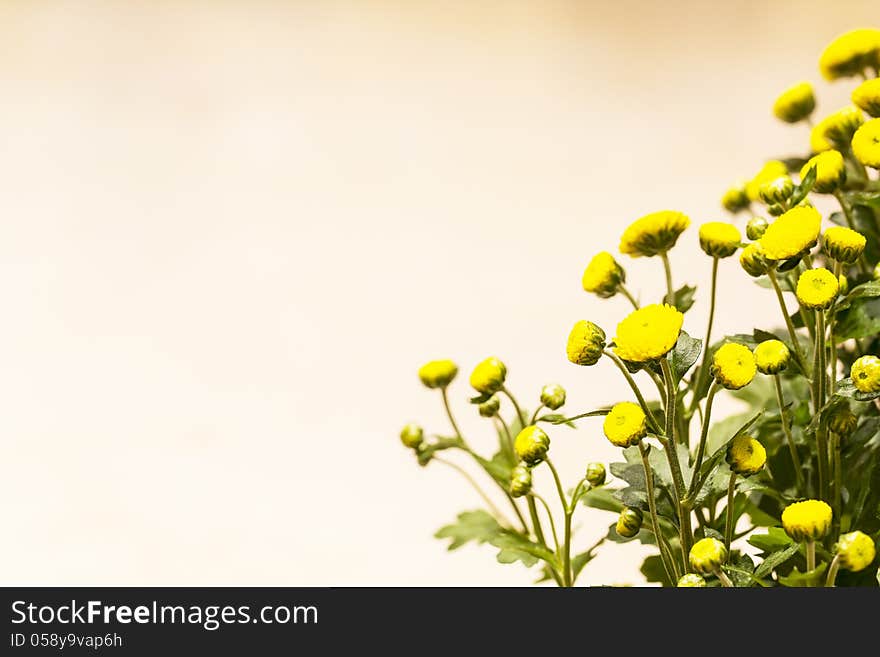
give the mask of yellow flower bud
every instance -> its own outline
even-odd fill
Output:
[[[764,374],[770,375],[779,373],[784,370],[788,366],[790,359],[790,351],[785,343],[779,340],[770,339],[772,340],[766,340],[757,345],[754,352],[757,369]]]
[[[880,78],[874,78],[865,81],[853,91],[851,96],[853,103],[872,117],[876,118],[880,116]]]
[[[750,476],[762,470],[766,462],[766,450],[759,441],[750,436],[744,434],[736,436],[730,443],[726,455],[726,460],[732,471],[739,475]]]
[[[657,360],[666,355],[675,345],[679,337],[683,323],[683,314],[669,304],[652,304],[641,308],[632,312],[618,324],[615,339],[615,353],[624,360],[639,363]]]
[[[588,464],[586,470],[585,479],[591,486],[595,487],[603,485],[606,480],[606,467],[601,463],[592,462]]]
[[[478,409],[480,416],[488,418],[496,416],[500,408],[500,400],[496,395],[492,395],[488,400],[479,404]]]
[[[767,259],[759,242],[754,242],[746,246],[740,254],[739,262],[742,267],[751,277],[759,277],[767,273],[771,265],[768,259]]]
[[[765,184],[782,176],[786,176],[788,172],[786,165],[782,162],[777,160],[771,160],[764,164],[762,168],[746,185],[746,192],[747,196],[750,201],[757,201],[759,198],[759,189]]]
[[[836,548],[840,566],[845,569],[854,572],[858,572],[865,569],[873,563],[876,553],[874,541],[867,535],[860,531],[854,531],[849,533],[841,535]]]
[[[826,502],[818,500],[810,499],[789,504],[784,510],[781,518],[784,530],[794,541],[800,542],[823,539],[830,529],[832,520],[832,509]]]
[[[417,449],[422,444],[424,436],[423,435],[423,429],[418,425],[411,423],[404,426],[400,433],[400,440],[406,448]]]
[[[625,283],[625,271],[616,261],[610,253],[603,251],[594,256],[585,270],[582,279],[583,289],[587,292],[593,293],[602,298],[610,298],[616,294],[621,283]]]
[[[727,560],[728,552],[723,542],[711,537],[707,537],[696,542],[691,548],[689,555],[689,561],[692,569],[701,574],[711,574],[718,570]]]
[[[876,70],[880,64],[880,30],[874,29],[857,29],[845,33],[839,36],[827,46],[820,56],[819,67],[822,74],[827,80],[860,75],[870,66]]]
[[[749,220],[746,226],[746,234],[749,240],[757,240],[761,238],[766,231],[768,224],[767,220],[763,217],[755,216]]]
[[[829,429],[844,439],[854,433],[858,425],[858,418],[851,410],[848,405],[843,405],[833,411],[829,418]]]
[[[841,274],[838,278],[839,282],[839,294],[844,297],[849,291],[849,282],[845,275]]]
[[[801,179],[805,178],[809,171],[814,168],[816,169],[816,176],[814,185],[811,191],[818,193],[829,194],[834,192],[846,181],[846,169],[842,154],[836,150],[826,150],[810,158],[801,169],[800,174]]]
[[[565,404],[566,398],[566,391],[561,385],[553,383],[545,385],[542,389],[540,397],[541,403],[550,410],[557,410]]]
[[[435,360],[427,363],[420,368],[418,374],[420,379],[425,386],[432,389],[437,388],[446,388],[457,375],[458,369],[455,363],[450,360]]]
[[[828,229],[823,236],[823,250],[830,257],[842,263],[853,264],[861,257],[866,245],[866,238],[858,232],[846,227],[836,226]]]
[[[503,388],[507,372],[506,366],[498,359],[494,357],[489,357],[477,365],[472,372],[470,379],[470,384],[474,389],[483,394],[493,394]]]
[[[766,205],[782,204],[786,202],[792,195],[794,191],[794,183],[788,175],[778,177],[759,186],[759,197]]]
[[[807,82],[799,82],[785,90],[775,101],[773,107],[773,113],[779,119],[788,123],[796,123],[810,116],[814,109],[816,104],[812,86]]]
[[[767,259],[774,260],[785,260],[805,254],[815,245],[819,237],[821,222],[821,215],[814,207],[798,206],[787,211],[770,224],[759,242]]]
[[[658,255],[666,252],[674,246],[679,236],[690,224],[689,218],[680,212],[672,211],[661,211],[646,215],[635,221],[624,231],[620,244],[620,252],[633,257],[648,257]]]
[[[531,491],[532,485],[532,474],[530,468],[523,463],[518,463],[511,471],[511,478],[509,490],[512,497],[517,498],[527,495]]]
[[[728,211],[735,214],[745,209],[749,206],[750,201],[746,191],[746,182],[742,181],[729,189],[723,195],[721,201],[722,206]]]
[[[825,117],[813,127],[810,137],[810,145],[812,150],[818,153],[835,147],[841,150],[847,150],[855,132],[864,121],[863,115],[860,109],[854,106],[848,106]]]
[[[576,323],[569,334],[566,349],[567,358],[572,363],[583,366],[591,366],[597,363],[601,357],[606,344],[606,336],[603,330],[595,324],[584,319]]]
[[[608,440],[618,447],[626,447],[637,444],[647,434],[646,415],[639,405],[631,402],[622,402],[614,405],[606,417],[603,424],[603,431]]]
[[[853,364],[850,372],[853,383],[859,392],[870,394],[880,392],[880,358],[873,355],[866,355],[857,359]]]
[[[863,125],[857,130],[852,138],[852,151],[857,160],[866,166],[876,169],[880,169],[880,119],[872,119]]]
[[[796,296],[803,307],[816,310],[823,310],[829,308],[837,297],[839,292],[839,282],[838,277],[828,270],[823,268],[804,271],[799,277],[796,289]]]
[[[518,457],[528,465],[533,466],[538,464],[543,461],[549,449],[550,444],[550,440],[547,434],[540,428],[534,425],[530,425],[522,430],[515,439],[514,444],[514,449]]]
[[[643,520],[643,515],[641,510],[636,507],[624,507],[620,514],[616,524],[616,532],[622,537],[627,538],[631,538],[637,535],[641,528]]]
[[[746,386],[752,381],[757,371],[755,356],[749,348],[741,344],[729,342],[724,344],[714,352],[711,371],[717,383],[728,389],[736,390]]]
[[[699,233],[699,240],[702,250],[709,256],[720,258],[726,258],[734,254],[740,245],[741,237],[739,230],[730,223],[722,222],[709,222],[700,226]]]
[[[678,580],[677,587],[680,588],[687,588],[694,587],[699,588],[706,587],[706,581],[701,575],[694,573],[689,573],[684,575]]]

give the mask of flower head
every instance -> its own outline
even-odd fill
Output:
[[[701,575],[694,573],[687,573],[678,580],[677,587],[680,588],[687,588],[694,587],[699,588],[706,587],[706,581]]]
[[[606,479],[606,468],[602,463],[592,462],[587,465],[584,479],[592,486],[595,487],[603,485]]]
[[[701,225],[699,231],[699,239],[702,250],[709,256],[720,258],[725,258],[734,254],[739,247],[741,240],[741,235],[739,231],[734,225],[724,222],[709,222]]]
[[[797,206],[784,213],[769,225],[759,242],[766,257],[772,260],[786,260],[800,255],[810,250],[816,243],[819,237],[821,222],[821,215],[815,208],[804,206]]]
[[[847,227],[835,226],[826,230],[823,236],[823,249],[828,256],[842,263],[849,264],[855,263],[863,253],[866,245],[866,238],[860,233]]]
[[[585,270],[582,279],[583,290],[593,293],[602,298],[610,298],[616,294],[621,283],[625,282],[625,272],[609,252],[603,251],[594,256]]]
[[[485,417],[493,417],[497,415],[500,408],[500,401],[497,395],[492,394],[486,401],[479,404],[478,409],[480,416]]]
[[[880,358],[873,355],[866,355],[857,359],[853,364],[850,372],[853,383],[859,392],[870,394],[880,392]]]
[[[849,533],[841,535],[836,547],[836,551],[841,567],[852,572],[858,572],[868,567],[874,561],[876,554],[874,541],[867,535],[860,531],[854,531]]]
[[[732,213],[736,213],[748,207],[750,202],[746,189],[747,182],[743,181],[725,191],[722,197],[721,202],[722,206],[728,211]]]
[[[425,386],[429,388],[443,388],[447,387],[457,374],[458,370],[457,366],[452,360],[435,360],[427,363],[420,368],[418,374],[420,379]]]
[[[691,548],[689,555],[689,561],[691,566],[697,573],[704,574],[710,574],[715,572],[727,560],[728,552],[723,542],[711,537],[707,537],[696,542]]]
[[[880,117],[880,78],[874,78],[865,81],[853,91],[851,96],[853,103],[872,117]]]
[[[877,68],[880,64],[880,30],[874,29],[857,29],[845,33],[839,36],[827,46],[820,56],[819,67],[822,74],[828,81],[843,77],[849,77],[861,74],[868,67]]]
[[[760,186],[758,191],[760,199],[766,204],[771,206],[785,203],[792,195],[794,191],[794,184],[792,180],[788,175],[784,175],[769,181]]]
[[[766,340],[758,344],[754,351],[757,369],[762,373],[770,375],[779,373],[786,368],[790,360],[790,351],[785,343],[779,340],[773,339]]]
[[[832,509],[828,504],[821,500],[808,499],[788,505],[783,511],[781,518],[784,530],[794,541],[801,542],[821,539],[825,537],[830,529],[832,518]]]
[[[875,118],[862,125],[855,133],[852,138],[852,150],[855,157],[864,165],[876,169],[880,169],[880,119]]]
[[[752,381],[757,371],[755,356],[749,348],[741,344],[729,342],[720,347],[714,352],[711,370],[716,381],[727,389],[736,390],[746,386]]]
[[[726,460],[732,471],[739,475],[750,476],[762,470],[766,462],[766,450],[759,441],[748,435],[743,434],[735,437],[729,444],[726,455]]]
[[[417,449],[422,444],[424,435],[423,433],[423,429],[418,425],[410,423],[404,426],[400,433],[400,440],[406,448]]]
[[[581,320],[574,325],[568,337],[566,352],[568,360],[576,365],[587,366],[593,365],[601,358],[606,342],[606,336],[603,330],[595,324],[585,320]]]
[[[506,365],[494,356],[486,359],[477,365],[472,372],[470,379],[470,384],[474,389],[483,394],[493,394],[501,389],[504,384],[507,372]]]
[[[796,123],[808,117],[815,108],[815,99],[812,86],[807,82],[799,82],[785,90],[775,101],[773,107],[774,116],[787,123]]]
[[[638,534],[641,528],[643,520],[643,516],[642,512],[639,508],[626,506],[621,512],[616,524],[616,530],[619,535],[625,538],[631,538]]]
[[[768,226],[768,222],[765,218],[758,216],[754,216],[747,222],[746,229],[746,235],[749,240],[758,240],[765,233]]]
[[[565,404],[566,398],[566,391],[561,385],[553,383],[545,385],[541,390],[540,399],[541,403],[550,410],[556,410],[560,408]]]
[[[621,402],[613,406],[603,422],[603,432],[610,442],[619,447],[626,447],[635,445],[647,435],[646,416],[641,407],[633,402]]]
[[[786,166],[783,162],[776,160],[772,160],[765,163],[761,169],[746,185],[746,192],[747,196],[750,201],[757,201],[759,198],[759,191],[762,186],[780,177],[788,175],[788,170]]]
[[[815,168],[817,173],[812,191],[819,193],[833,193],[846,179],[846,170],[842,154],[836,150],[826,150],[814,156],[801,168],[800,175],[801,179],[805,178],[810,169]]]
[[[860,125],[865,121],[860,108],[853,106],[847,106],[825,117],[814,126],[810,135],[810,145],[812,150],[818,153],[835,147],[845,150],[848,146],[854,134]]]
[[[511,496],[515,498],[524,496],[530,492],[532,487],[532,474],[530,468],[523,463],[518,463],[511,471],[510,485],[509,490]]]
[[[641,363],[659,359],[672,349],[677,342],[683,323],[683,314],[669,304],[652,304],[634,311],[618,324],[615,339],[615,353],[624,360],[632,362]]]
[[[838,277],[828,270],[823,268],[805,270],[799,277],[796,289],[796,296],[803,307],[816,310],[821,310],[829,308],[837,297],[839,292],[839,282]]]
[[[644,256],[648,257],[667,252],[674,246],[679,236],[690,224],[689,218],[681,212],[667,210],[653,213],[644,216],[634,222],[624,231],[620,244],[620,252],[635,257]]]
[[[751,277],[759,277],[767,273],[770,267],[770,263],[758,241],[747,245],[740,254],[739,262],[742,267]]]
[[[519,458],[529,466],[533,466],[538,464],[543,461],[549,449],[550,443],[549,436],[540,428],[534,425],[530,425],[523,429],[517,436],[514,441],[514,450]]]

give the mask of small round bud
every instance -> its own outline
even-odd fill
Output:
[[[825,231],[822,241],[823,250],[830,257],[842,263],[853,264],[861,257],[866,245],[866,238],[858,232],[847,227],[835,226]]]
[[[764,254],[763,249],[758,241],[746,246],[740,254],[739,260],[742,267],[750,276],[757,278],[767,273],[770,267],[770,262]]]
[[[589,366],[596,364],[601,357],[606,344],[606,336],[603,330],[595,324],[585,320],[581,320],[574,325],[568,337],[566,352],[568,360],[576,365]]]
[[[740,476],[750,476],[759,472],[763,469],[766,462],[766,450],[760,442],[750,436],[743,434],[735,437],[729,444],[726,455],[726,460],[732,471]]]
[[[830,194],[836,191],[846,180],[846,168],[842,154],[836,150],[826,150],[811,158],[807,162],[801,169],[800,174],[801,179],[805,178],[810,169],[816,168],[816,176],[812,191],[824,194]]]
[[[620,284],[625,282],[625,271],[617,262],[610,253],[603,251],[594,256],[585,270],[582,279],[582,287],[587,292],[593,293],[602,298],[610,298],[616,294]]]
[[[511,470],[510,493],[512,497],[517,498],[527,495],[531,491],[532,485],[532,474],[530,468],[523,463],[519,463]]]
[[[876,553],[874,541],[867,535],[860,531],[854,531],[849,533],[841,535],[836,548],[837,554],[841,567],[852,572],[858,572],[865,569],[873,563]]]
[[[776,374],[786,369],[790,361],[790,351],[785,343],[779,340],[772,340],[766,340],[757,345],[754,352],[757,369],[762,373],[766,375],[771,375]]]
[[[826,502],[818,500],[810,499],[793,503],[787,506],[783,511],[781,518],[784,530],[794,541],[800,542],[823,539],[830,529],[832,520],[832,509]]]
[[[853,434],[858,426],[859,419],[851,410],[848,404],[837,407],[830,415],[829,420],[829,427],[831,431],[839,435],[840,437],[845,438]]]
[[[423,429],[418,425],[411,423],[404,426],[400,433],[400,440],[406,448],[417,449],[422,443],[424,438]]]
[[[727,389],[736,390],[743,388],[751,382],[756,374],[757,368],[755,356],[749,348],[741,344],[729,342],[722,345],[713,355],[711,371],[717,383]]]
[[[792,196],[794,189],[794,184],[790,177],[786,175],[774,179],[764,184],[759,187],[759,195],[762,201],[768,205],[780,205],[785,203]]]
[[[704,575],[713,573],[719,569],[722,564],[726,562],[728,553],[724,543],[714,538],[708,537],[696,542],[691,548],[689,555],[689,561],[691,566],[696,572]]]
[[[718,258],[726,258],[734,254],[740,245],[741,237],[739,230],[731,224],[724,222],[708,222],[700,226],[699,233],[699,240],[701,248],[707,255]]]
[[[550,444],[550,440],[547,434],[540,428],[534,425],[530,425],[522,430],[515,439],[514,444],[514,449],[518,457],[529,466],[535,466],[543,461],[549,449]]]
[[[456,364],[450,360],[435,360],[427,363],[420,368],[418,374],[420,379],[425,386],[432,389],[447,387],[455,377],[458,371]]]
[[[721,203],[725,210],[734,214],[746,209],[749,205],[750,201],[746,191],[746,182],[742,181],[727,190],[722,196]]]
[[[507,372],[506,366],[498,359],[494,357],[489,357],[477,365],[472,372],[470,379],[470,383],[473,388],[479,392],[485,394],[493,394],[501,389],[504,384]]]
[[[677,587],[680,588],[687,588],[694,587],[699,588],[706,587],[706,581],[701,575],[694,573],[689,573],[684,575],[678,580]]]
[[[560,384],[546,384],[542,389],[540,399],[541,403],[550,410],[557,410],[565,404],[566,398],[566,391]]]
[[[828,308],[833,304],[839,293],[839,278],[828,270],[823,268],[804,271],[799,277],[796,289],[796,296],[803,307],[815,310],[823,310]]]
[[[773,113],[779,120],[789,123],[796,123],[809,117],[815,108],[816,104],[812,86],[807,82],[799,82],[785,90],[775,101],[773,107]]]
[[[478,409],[480,416],[488,418],[496,416],[500,408],[500,400],[496,395],[492,395],[488,400],[478,405]]]
[[[753,216],[748,222],[746,226],[746,234],[749,240],[757,240],[761,238],[766,231],[769,224],[765,218],[757,216]]]
[[[880,358],[873,355],[866,355],[857,359],[851,367],[850,373],[853,383],[858,390],[863,393],[870,394],[880,392]]]
[[[880,78],[873,78],[865,81],[852,92],[851,98],[854,104],[871,116],[875,118],[880,117]]]
[[[643,513],[638,507],[625,507],[620,514],[616,524],[616,532],[622,537],[627,538],[631,538],[637,535],[641,528],[643,520]]]
[[[592,462],[588,464],[586,470],[585,479],[591,486],[596,487],[603,485],[606,480],[606,467],[601,463]]]
[[[647,435],[646,416],[640,405],[630,402],[621,402],[613,406],[603,422],[603,432],[610,442],[619,447],[626,447],[635,445]]]
[[[759,189],[765,184],[788,174],[788,170],[785,164],[778,160],[772,160],[765,163],[760,170],[746,185],[746,192],[750,201],[755,201],[759,199]]]

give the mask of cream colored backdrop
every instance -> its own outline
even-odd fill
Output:
[[[528,584],[532,576],[517,566],[498,566],[490,549],[471,548],[449,555],[431,533],[479,500],[455,473],[433,466],[421,471],[396,439],[400,424],[418,418],[430,431],[448,431],[437,397],[419,386],[414,370],[425,359],[451,356],[467,372],[479,358],[496,354],[509,364],[509,385],[530,405],[544,382],[557,381],[568,387],[571,411],[585,410],[627,394],[608,363],[586,371],[565,362],[563,347],[571,322],[590,317],[611,331],[627,305],[588,298],[578,284],[590,254],[615,245],[623,224],[650,210],[678,207],[699,222],[722,217],[716,198],[732,179],[752,172],[764,156],[801,151],[806,129],[777,124],[768,111],[775,92],[797,79],[819,80],[815,62],[824,43],[843,30],[879,22],[876,2],[181,2],[3,2],[0,6],[0,181],[0,299],[5,316],[0,326],[0,581],[6,584],[400,584]],[[718,334],[747,329],[773,312],[772,301],[728,261],[722,267]],[[552,432],[554,458],[572,483],[588,461],[615,457],[595,422]],[[584,583],[639,583],[639,547],[607,549],[585,572]],[[691,229],[675,254],[676,282],[706,281],[710,269]],[[465,401],[469,393],[463,376],[451,390],[465,429],[487,449],[492,435]],[[660,296],[659,263],[628,261],[630,279],[646,300]],[[609,515],[582,513],[578,546],[605,532]],[[818,83],[822,111],[846,102],[846,86]],[[701,335],[707,299],[701,296],[685,327]]]

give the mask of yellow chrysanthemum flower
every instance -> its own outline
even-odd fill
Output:
[[[617,293],[619,285],[625,281],[625,273],[623,269],[616,261],[610,253],[604,251],[597,254],[592,258],[584,272],[582,279],[583,290],[593,293],[602,298],[610,298]]]
[[[771,160],[764,164],[762,168],[746,185],[746,192],[747,196],[750,201],[755,201],[759,200],[759,191],[762,186],[782,176],[786,176],[788,172],[786,165],[782,162],[777,160]]]
[[[866,355],[857,359],[851,367],[850,374],[856,389],[863,393],[870,394],[880,392],[880,358],[873,355]]]
[[[828,504],[821,500],[808,499],[788,505],[783,511],[781,518],[784,530],[794,541],[800,542],[823,539],[830,529],[832,520],[832,509]]]
[[[872,564],[876,555],[876,550],[874,542],[869,536],[860,531],[854,531],[849,533],[841,535],[836,548],[837,553],[841,567],[852,572],[859,572]]]
[[[880,116],[880,78],[875,78],[865,81],[853,91],[851,97],[854,104],[871,116],[876,118]]]
[[[734,225],[724,222],[708,222],[701,225],[699,231],[699,240],[702,250],[708,255],[719,258],[725,258],[734,254],[739,247],[742,238],[740,232]]]
[[[749,348],[741,344],[730,342],[724,344],[714,353],[711,370],[716,381],[726,389],[736,390],[746,386],[753,380],[757,372],[755,356]]]
[[[855,263],[863,253],[866,245],[866,238],[860,233],[847,227],[835,226],[826,230],[823,236],[823,249],[828,256],[842,263],[849,264]]]
[[[634,311],[618,324],[615,339],[615,353],[624,360],[637,363],[641,363],[656,360],[662,357],[673,348],[677,341],[683,324],[683,314],[669,304],[652,304]]]
[[[653,213],[644,216],[634,222],[624,231],[620,244],[620,252],[635,257],[644,256],[648,257],[667,252],[674,246],[679,236],[690,224],[689,218],[681,212],[667,210]]]
[[[445,388],[456,377],[458,370],[457,366],[452,360],[435,360],[427,363],[420,368],[418,372],[418,376],[424,385],[429,388]]]
[[[857,130],[852,138],[852,150],[855,157],[864,165],[876,169],[880,169],[880,119],[871,119]]]
[[[536,465],[543,461],[546,455],[549,450],[550,442],[549,436],[540,428],[534,425],[531,425],[524,428],[517,436],[514,441],[514,450],[520,460],[531,466]]]
[[[736,213],[741,211],[749,206],[749,199],[746,190],[747,181],[741,181],[726,191],[723,195],[721,201],[722,206],[729,212]]]
[[[628,447],[636,444],[647,434],[646,415],[639,405],[631,402],[621,402],[613,406],[603,422],[603,432],[610,442],[619,447]]]
[[[843,150],[847,149],[854,134],[860,125],[865,121],[860,108],[853,106],[848,106],[827,116],[817,123],[811,131],[810,140],[811,149],[817,153],[836,147]]]
[[[689,562],[694,571],[701,574],[711,574],[718,570],[727,560],[728,552],[723,542],[711,537],[707,537],[696,542],[691,548],[689,555]]]
[[[843,77],[849,77],[862,74],[868,66],[877,69],[880,64],[880,30],[874,29],[856,29],[839,36],[826,47],[819,58],[819,67],[822,74],[828,81]]]
[[[846,169],[842,154],[836,150],[826,150],[811,158],[800,170],[800,176],[802,180],[812,168],[816,168],[816,177],[812,191],[825,194],[834,192],[846,179]]]
[[[799,82],[786,89],[775,101],[773,105],[773,113],[779,119],[788,123],[796,123],[806,118],[814,111],[816,103],[812,86],[809,82]]]
[[[470,379],[470,384],[474,389],[483,394],[493,394],[499,391],[503,386],[506,378],[507,370],[503,362],[493,356],[486,359],[477,365],[472,372]]]
[[[821,224],[821,215],[814,207],[798,206],[787,211],[770,224],[759,242],[766,258],[773,260],[786,260],[803,254],[810,250],[816,243],[819,236]]]
[[[575,364],[583,366],[592,366],[601,358],[606,342],[606,334],[600,327],[593,323],[582,319],[574,325],[568,337],[566,348],[566,354],[569,361]]]
[[[799,278],[796,289],[796,296],[803,307],[816,310],[824,310],[831,306],[839,294],[839,282],[837,277],[829,270],[822,268],[803,271]]]
[[[706,587],[706,581],[701,575],[694,573],[687,573],[678,580],[677,587],[680,588],[689,588],[693,587],[698,588]]]
[[[779,340],[772,339],[766,340],[757,345],[754,352],[757,369],[764,374],[770,375],[779,373],[785,369],[789,363],[790,359],[790,351],[785,343]]]
[[[730,443],[726,455],[726,460],[732,471],[739,475],[748,476],[755,474],[762,470],[766,462],[766,450],[760,442],[752,437],[744,434],[735,437]]]

